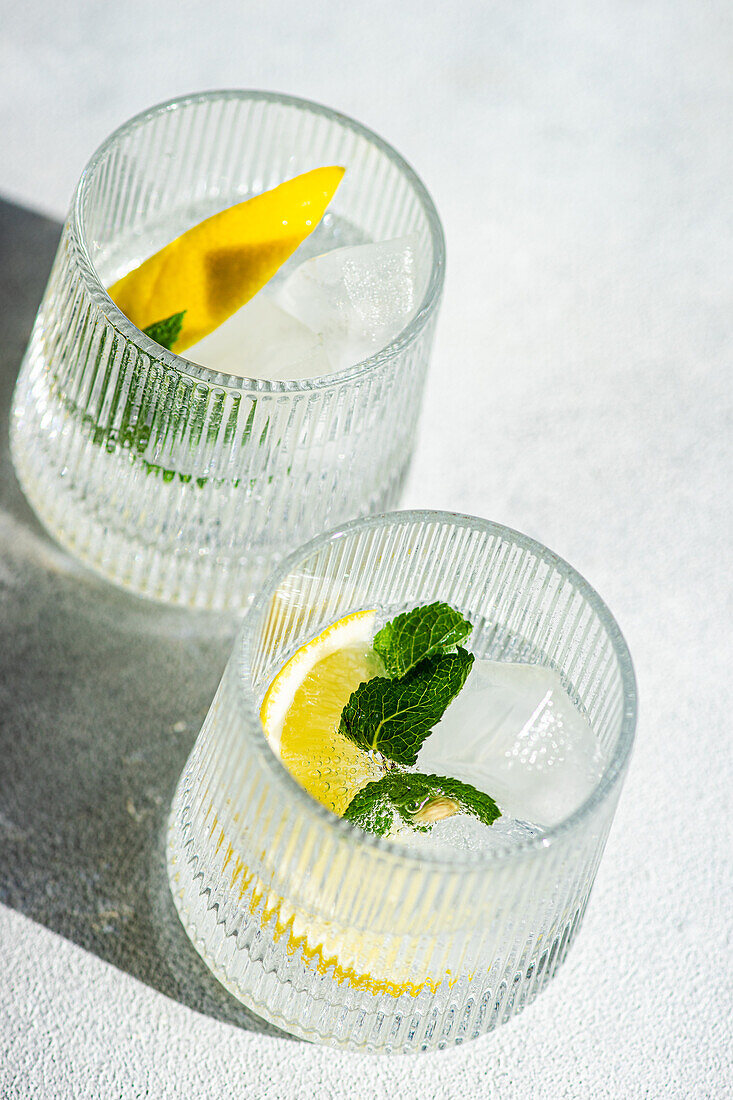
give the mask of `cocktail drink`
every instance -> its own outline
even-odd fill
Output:
[[[18,381],[13,407],[12,454],[21,483],[36,512],[58,540],[110,579],[148,596],[200,607],[241,607],[274,559],[330,524],[395,502],[410,462],[443,274],[443,238],[436,212],[422,184],[395,151],[357,123],[317,105],[268,93],[224,92],[193,96],[152,109],[119,129],[92,158],[80,181]]]
[[[169,868],[173,898],[194,945],[228,990],[258,1013],[295,1034],[349,1048],[377,1051],[425,1050],[462,1042],[492,1029],[528,1004],[558,968],[579,929],[628,763],[635,723],[635,681],[623,637],[599,597],[571,567],[528,538],[491,523],[450,513],[391,513],[362,520],[318,538],[288,558],[257,595],[178,787],[170,819]]]

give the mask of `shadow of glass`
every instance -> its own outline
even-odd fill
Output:
[[[284,1034],[250,1013],[225,991],[198,957],[179,922],[168,890],[163,843],[168,810],[176,783],[219,680],[232,641],[234,621],[147,603],[108,585],[74,561],[45,534],[22,495],[9,458],[9,409],[16,375],[58,243],[59,224],[0,199],[0,526],[0,901],[191,1008],[226,1022],[275,1036]]]

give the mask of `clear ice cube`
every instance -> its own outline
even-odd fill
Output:
[[[423,747],[418,758],[418,770],[452,777],[468,782],[494,797],[506,817],[546,828],[569,816],[586,799],[601,776],[604,755],[586,718],[577,710],[564,689],[558,673],[543,666],[476,660],[465,685]]]
[[[337,370],[352,365],[391,343],[414,315],[419,305],[422,289],[417,236],[413,235],[389,241],[339,248],[306,260],[276,289],[276,300],[286,311],[323,336],[328,357]]]
[[[449,857],[451,853],[458,851],[487,852],[510,843],[518,843],[541,836],[543,830],[532,824],[503,815],[490,826],[486,826],[470,815],[458,814],[433,824],[429,832],[416,831],[408,826],[400,827],[390,834],[390,839],[430,854]]]
[[[325,352],[323,338],[277,305],[273,300],[262,294],[258,294],[210,334],[184,352],[191,361],[228,375],[270,380],[299,380],[322,375],[333,371]]]

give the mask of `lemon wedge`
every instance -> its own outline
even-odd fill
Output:
[[[181,331],[175,343],[175,351],[180,353],[212,332],[259,291],[319,223],[346,169],[331,165],[306,172],[266,192],[221,211],[182,234],[108,288],[111,298],[133,323],[141,329],[185,310]]]
[[[381,665],[371,646],[375,617],[374,610],[354,612],[336,622],[298,650],[274,678],[263,700],[260,715],[264,731],[270,745],[294,777],[319,802],[337,814],[342,814],[357,791],[368,782],[381,776],[382,771],[365,753],[338,733],[341,713],[352,692],[363,682],[381,673]]]

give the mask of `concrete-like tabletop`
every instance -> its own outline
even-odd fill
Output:
[[[305,4],[282,0],[256,5],[226,0],[26,5],[0,0],[0,283],[0,1097],[421,1098],[707,1098],[733,1095],[732,848],[731,445],[731,109],[733,105],[733,16],[727,0],[527,2]],[[445,220],[449,273],[417,453],[403,504],[482,514],[536,536],[574,564],[598,589],[618,618],[636,662],[641,702],[637,749],[581,934],[556,979],[523,1015],[483,1040],[438,1055],[380,1058],[346,1054],[292,1040],[244,1011],[210,976],[176,922],[162,869],[162,834],[173,787],[214,691],[231,641],[232,623],[146,603],[106,585],[62,552],[40,528],[18,488],[8,456],[8,413],[13,384],[76,178],[99,140],[134,112],[177,93],[217,86],[267,87],[308,96],[355,115],[393,142],[422,174]]]

